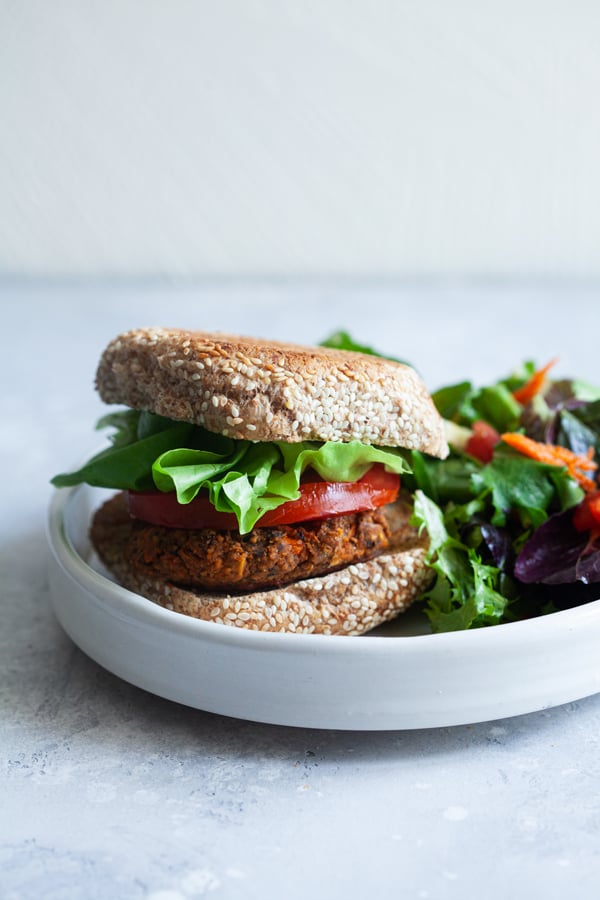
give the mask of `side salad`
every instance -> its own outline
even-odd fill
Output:
[[[600,389],[573,378],[554,379],[555,359],[539,369],[531,360],[498,382],[480,388],[467,380],[442,388],[431,396],[446,422],[451,453],[446,460],[431,459],[415,451],[407,455],[412,474],[403,474],[403,484],[414,493],[414,524],[430,533],[428,561],[436,576],[423,599],[424,610],[435,632],[451,631],[498,624],[544,614],[600,598],[600,488],[595,458],[600,450]],[[327,346],[376,354],[371,348],[355,345],[348,333],[340,332],[323,343]]]

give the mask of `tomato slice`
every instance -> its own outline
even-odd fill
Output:
[[[578,531],[600,531],[600,489],[590,494],[588,494],[575,510],[573,517],[573,524]]]
[[[473,433],[467,443],[465,448],[467,453],[484,463],[488,463],[492,460],[494,449],[501,439],[500,435],[493,427],[483,420],[478,420],[473,423],[472,427]]]
[[[265,513],[255,527],[264,527],[289,524],[373,509],[395,501],[399,493],[400,479],[398,474],[387,472],[381,464],[376,464],[358,481],[353,483],[321,481],[316,473],[310,473],[300,486],[300,498],[295,501],[287,501],[277,508]],[[132,516],[152,524],[168,527],[190,529],[239,530],[236,515],[215,510],[206,495],[198,495],[190,504],[179,504],[173,492],[166,493],[155,491],[134,492],[128,491],[128,508]]]

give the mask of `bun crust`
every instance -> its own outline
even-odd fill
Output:
[[[419,376],[410,367],[377,357],[320,347],[313,348],[251,338],[174,329],[150,328],[130,331],[112,341],[102,355],[96,377],[96,386],[104,402],[116,403],[204,426],[208,430],[235,438],[256,441],[352,441],[419,450],[443,458],[448,453],[443,424]]]
[[[91,530],[92,543],[101,560],[123,586],[171,610],[208,621],[255,630],[284,632],[359,635],[391,619],[404,610],[420,595],[431,579],[431,570],[425,566],[426,543],[408,523],[409,507],[401,501],[387,508],[393,533],[393,549],[370,561],[357,563],[322,577],[306,579],[281,588],[238,595],[219,594],[188,590],[170,583],[138,575],[128,567],[126,549],[132,526],[123,495],[119,493],[96,511]]]

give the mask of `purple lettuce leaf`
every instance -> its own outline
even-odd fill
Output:
[[[600,546],[590,544],[589,532],[578,532],[572,524],[573,510],[570,509],[552,516],[537,529],[525,544],[517,557],[514,572],[515,577],[520,581],[527,584],[565,584],[579,582],[586,584],[600,582]]]
[[[491,523],[483,522],[480,527],[481,536],[490,554],[495,566],[502,571],[507,572],[511,569],[514,556],[511,537],[507,529],[496,526]]]

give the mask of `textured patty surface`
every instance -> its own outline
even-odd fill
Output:
[[[166,579],[175,584],[212,590],[240,592],[279,586],[333,571],[349,564],[370,559],[388,549],[390,541],[390,528],[384,512],[378,510],[324,519],[320,521],[275,527],[257,528],[247,536],[231,531],[175,529],[135,522],[128,541],[127,556],[132,570],[150,577]]]

